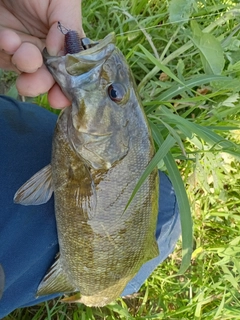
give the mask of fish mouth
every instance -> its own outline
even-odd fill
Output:
[[[115,33],[110,33],[103,39],[98,41],[98,43],[89,48],[74,54],[67,54],[64,56],[50,56],[45,48],[43,54],[44,61],[47,66],[51,65],[55,62],[59,63],[61,61],[65,65],[65,69],[68,74],[73,76],[77,76],[86,73],[95,67],[101,64],[109,58],[115,49],[115,44],[116,40]]]
[[[66,70],[70,75],[79,75],[87,72],[107,60],[115,49],[115,43],[116,39],[114,33],[109,33],[104,39],[100,40],[97,44],[90,48],[79,52],[75,54],[66,54],[65,64]]]

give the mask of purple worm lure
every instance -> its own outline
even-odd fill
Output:
[[[65,36],[65,54],[74,54],[84,50],[79,34],[74,30],[68,29],[61,24],[62,23],[58,22],[58,28]]]
[[[58,28],[65,36],[65,54],[74,54],[87,49],[97,44],[99,42],[94,42],[90,40],[90,39],[86,37],[84,38],[80,38],[79,33],[78,35],[77,31],[69,29],[65,27],[59,22],[58,23]]]

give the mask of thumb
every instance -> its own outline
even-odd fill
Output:
[[[53,56],[58,54],[62,50],[64,46],[64,36],[57,27],[58,20],[65,28],[77,31],[79,34],[80,38],[85,37],[85,35],[82,26],[81,3],[81,1],[77,0],[65,1],[67,0],[55,0],[50,2],[48,12],[48,16],[50,28],[46,40],[46,45],[48,53]]]

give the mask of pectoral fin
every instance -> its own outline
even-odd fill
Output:
[[[5,277],[4,270],[1,264],[0,265],[0,300],[3,294],[5,283]]]
[[[59,256],[54,264],[53,264],[48,272],[40,284],[36,295],[37,296],[50,295],[48,294],[58,293],[73,292],[77,291],[76,287],[70,283],[70,282],[67,275],[62,268]]]
[[[52,186],[52,177],[51,166],[49,163],[49,165],[45,167],[41,170],[39,171],[33,176],[21,187],[19,189],[14,196],[14,202],[17,203],[24,205],[39,205],[47,202],[51,197],[53,191]]]

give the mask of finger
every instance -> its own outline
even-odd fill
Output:
[[[0,50],[1,50],[10,55],[14,53],[20,46],[21,44],[21,40],[17,33],[11,30],[7,29],[0,32]]]
[[[50,90],[48,93],[48,100],[50,104],[53,108],[60,109],[64,108],[71,105],[71,103],[63,93],[60,88],[56,83]]]
[[[62,25],[68,29],[76,30],[81,38],[85,36],[82,26],[81,11],[81,1],[77,0],[72,0],[70,5],[66,0],[61,0],[59,1],[52,1],[49,10],[49,18],[50,26],[49,32],[46,39],[46,46],[49,54],[54,56],[58,54],[58,52],[62,50],[64,45],[64,37],[61,33],[57,28],[57,22],[60,21]]]
[[[26,42],[25,42],[20,45],[20,46],[15,52],[12,57],[12,62],[15,67],[19,70],[23,72],[32,73],[36,72],[38,68],[42,66],[43,62],[42,55],[39,49],[34,45],[30,43]]]
[[[20,95],[26,96],[33,97],[46,92],[49,91],[55,82],[53,78],[44,65],[42,67],[38,69],[35,73],[23,73],[17,78],[16,82],[16,86],[18,91]]]
[[[11,59],[11,55],[18,49],[21,44],[21,40],[20,37],[13,31],[8,29],[6,30],[0,31],[0,68],[4,69],[5,70],[11,70],[19,73],[19,72],[16,67],[12,64]]]
[[[49,30],[46,40],[46,47],[49,54],[49,55],[54,56],[60,55],[59,54],[59,52],[63,51],[64,45],[64,34],[61,33],[60,30],[58,30],[57,26],[57,22],[55,22],[51,27]]]

